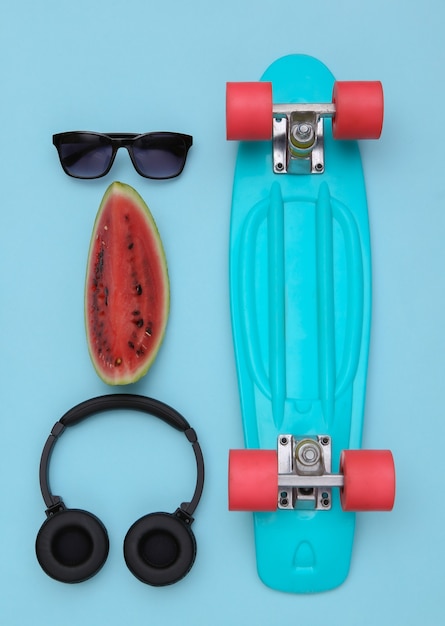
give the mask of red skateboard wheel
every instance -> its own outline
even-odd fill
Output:
[[[382,83],[378,81],[338,81],[334,84],[332,100],[336,110],[332,123],[334,139],[378,139],[381,134],[383,124],[384,104]]]
[[[395,469],[392,453],[388,450],[344,450],[341,455],[340,466],[340,471],[344,476],[344,485],[340,492],[342,508],[346,511],[391,511],[394,505],[395,495]]]
[[[268,82],[246,82],[232,83],[228,82],[226,89],[226,127],[228,140],[269,140],[272,135],[273,110],[272,95],[272,84]]]
[[[236,511],[275,511],[277,507],[278,487],[278,469],[277,454],[275,450],[242,449],[244,450],[229,450],[229,510]]]

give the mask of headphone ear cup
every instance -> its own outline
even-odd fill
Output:
[[[196,554],[196,541],[193,533],[189,526],[180,518],[176,515],[167,513],[152,513],[141,518],[133,524],[127,533],[124,542],[124,558],[129,569],[139,580],[153,586],[163,586],[175,583],[184,577],[190,570],[195,560]]]
[[[58,581],[68,583],[76,583],[84,581],[95,575],[101,568],[105,562],[109,552],[109,541],[106,529],[99,519],[86,511],[74,509],[65,509],[48,518],[41,527],[36,539],[36,555],[39,563],[46,574]]]

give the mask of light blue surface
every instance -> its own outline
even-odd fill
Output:
[[[370,330],[371,292],[371,258],[367,205],[361,161],[357,142],[335,141],[332,136],[332,123],[324,123],[325,170],[321,175],[278,175],[273,172],[272,141],[240,142],[235,171],[231,216],[230,247],[230,292],[234,341],[246,447],[276,450],[278,437],[286,434],[300,437],[329,435],[332,444],[332,473],[339,473],[341,450],[361,448]],[[254,514],[255,539],[258,571],[262,580],[273,589],[297,593],[318,592],[333,589],[344,581],[349,571],[356,515],[342,512],[338,490],[333,490],[330,511],[286,510]],[[274,61],[263,74],[262,80],[272,83],[274,104],[307,103],[330,103],[335,79],[329,69],[318,60],[306,55],[287,55]]]
[[[445,135],[439,104],[445,100],[443,27],[445,6],[441,0],[390,2],[320,1],[315,8],[299,0],[204,3],[88,0],[5,3],[0,12],[2,142],[0,146],[2,193],[0,242],[1,336],[0,490],[2,505],[0,545],[0,624],[7,626],[39,626],[62,619],[66,625],[177,624],[279,624],[285,618],[298,623],[355,625],[441,623],[445,579],[443,525],[445,507],[440,491],[445,468],[441,443],[445,436],[443,397],[445,365],[445,181],[443,173]],[[236,145],[225,141],[225,82],[257,78],[274,59],[297,51],[320,58],[338,78],[382,80],[385,91],[385,120],[382,140],[361,145],[367,187],[373,259],[373,310],[364,442],[368,448],[386,446],[394,451],[399,478],[395,512],[358,515],[351,571],[346,582],[336,590],[315,596],[282,594],[265,587],[256,574],[252,515],[227,512],[227,451],[242,446],[243,438],[231,337],[228,289],[228,245],[231,195]],[[45,516],[37,483],[40,452],[52,425],[71,405],[108,390],[97,378],[89,360],[83,329],[83,287],[86,256],[94,217],[106,187],[114,179],[133,185],[148,203],[164,240],[171,278],[172,308],[165,342],[150,373],[134,390],[166,401],[182,412],[197,430],[206,459],[207,481],[194,526],[198,547],[197,560],[189,576],[176,586],[157,590],[141,584],[125,568],[121,543],[131,523],[146,512],[175,507],[192,489],[195,467],[180,433],[139,416],[129,416],[127,429],[119,416],[94,418],[61,441],[53,459],[53,484],[69,505],[86,508],[99,516],[109,531],[111,547],[107,563],[95,579],[73,587],[54,582],[41,572],[34,555],[34,538]],[[109,131],[175,129],[195,135],[184,174],[175,181],[145,181],[133,171],[127,155],[120,153],[107,179],[79,182],[64,176],[51,143],[51,133],[75,128]],[[165,444],[175,463],[165,459]]]

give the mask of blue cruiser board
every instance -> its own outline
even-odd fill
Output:
[[[390,451],[361,450],[371,311],[371,253],[365,185],[357,139],[378,139],[383,123],[383,94],[380,82],[336,82],[330,71],[318,60],[304,55],[290,55],[273,62],[259,82],[227,83],[227,139],[240,140],[234,178],[230,240],[230,289],[233,335],[246,449],[229,452],[229,509],[253,512],[257,565],[261,580],[273,589],[296,593],[320,592],[340,585],[349,573],[356,511],[392,509],[395,495],[395,465]]]

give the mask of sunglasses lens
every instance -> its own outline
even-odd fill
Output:
[[[180,174],[185,164],[188,149],[184,138],[173,133],[151,133],[137,138],[134,142],[132,147],[133,157],[136,166],[140,173],[144,176],[157,179],[171,178]]]
[[[69,175],[79,178],[95,178],[104,175],[109,167],[113,156],[113,149],[108,139],[102,136],[86,133],[76,133],[65,133],[57,143],[57,147],[61,163],[64,169]]]

